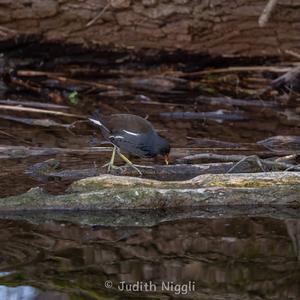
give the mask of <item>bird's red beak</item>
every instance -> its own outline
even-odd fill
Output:
[[[167,155],[164,155],[164,159],[167,166],[169,163],[169,154],[165,154]]]

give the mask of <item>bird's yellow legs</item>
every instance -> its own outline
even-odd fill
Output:
[[[112,169],[116,169],[120,167],[115,166],[114,163],[116,151],[117,151],[118,155],[129,165],[133,168],[141,175],[142,175],[142,173],[127,157],[121,153],[119,149],[115,146],[114,145],[111,158],[109,163],[108,163],[102,166],[104,167],[108,167],[108,171],[109,173]]]
[[[111,158],[109,163],[108,163],[102,166],[104,167],[108,167],[108,172],[109,172],[114,168],[116,168],[116,166],[114,166],[115,155],[117,147],[115,146],[114,145]]]
[[[118,155],[128,164],[133,168],[141,175],[142,175],[142,173],[129,159],[118,150]]]

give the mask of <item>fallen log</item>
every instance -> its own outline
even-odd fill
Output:
[[[193,178],[201,174],[220,174],[225,173],[234,168],[234,173],[241,172],[253,172],[257,171],[257,167],[246,163],[235,168],[236,163],[232,162],[227,162],[225,163],[195,164],[158,165],[146,166],[138,166],[138,168],[142,173],[142,177],[154,178],[158,180],[185,180]],[[25,171],[26,174],[39,181],[46,181],[58,179],[61,180],[76,180],[100,175],[107,174],[107,168],[105,167],[97,168],[61,170],[55,170],[60,163],[54,159],[50,159],[43,162],[37,163],[33,165]],[[131,176],[137,176],[139,175],[137,171],[128,165],[124,165],[110,171],[114,175]]]
[[[285,49],[299,49],[298,33],[295,27],[299,19],[298,1],[280,1],[279,9],[273,9],[277,1],[273,0],[268,2],[255,0],[238,2],[231,0],[225,2],[193,1],[119,1],[103,1],[65,2],[49,1],[46,5],[42,5],[36,0],[27,0],[28,7],[22,8],[22,1],[2,1],[1,5],[0,36],[0,41],[24,40],[23,35],[32,36],[33,40],[40,36],[43,41],[63,42],[67,44],[83,45],[88,48],[110,46],[112,50],[119,49],[128,49],[133,52],[158,53],[163,51],[176,52],[176,51],[224,56],[240,55],[245,56],[262,56],[283,55]],[[201,65],[195,58],[192,63]],[[12,44],[7,41],[6,49]]]
[[[0,199],[0,210],[6,211],[25,210],[97,210],[120,209],[162,209],[192,207],[200,207],[214,205],[287,205],[295,207],[300,207],[300,172],[271,172],[267,173],[226,174],[212,175],[201,175],[188,181],[172,181],[166,182],[133,177],[106,175],[84,179],[74,182],[70,187],[67,194],[53,195],[48,194],[41,188],[32,188],[27,193],[17,196],[13,196]]]

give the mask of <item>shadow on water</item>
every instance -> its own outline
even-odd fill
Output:
[[[0,299],[31,299],[195,299],[299,299],[300,295],[300,230],[299,211],[288,208],[273,208],[273,217],[262,208],[226,208],[205,209],[190,219],[178,220],[175,212],[171,217],[163,212],[140,211],[135,216],[129,212],[81,213],[57,214],[54,221],[49,214],[34,215],[25,212],[21,215],[26,221],[12,215],[0,216]],[[124,281],[128,289],[138,289],[138,291],[121,291]],[[131,226],[122,225],[122,216],[124,222]],[[78,223],[81,215],[83,223]],[[137,222],[143,218],[147,221]],[[255,211],[256,216],[250,214]],[[102,224],[116,224],[111,226]]]

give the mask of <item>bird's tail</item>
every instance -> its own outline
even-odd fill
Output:
[[[94,112],[89,118],[88,117],[89,121],[90,121],[94,124],[98,126],[103,129],[109,133],[111,131],[105,126],[106,122],[105,118],[101,113],[100,115],[99,111]]]

